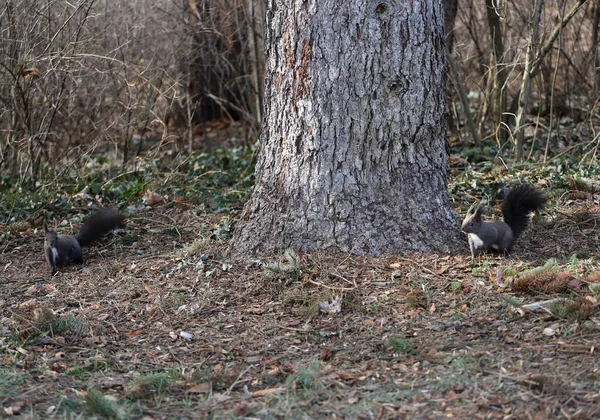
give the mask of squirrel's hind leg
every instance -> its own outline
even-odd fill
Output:
[[[77,264],[83,264],[83,258],[82,251],[80,246],[73,246],[71,250],[70,256],[70,260]]]

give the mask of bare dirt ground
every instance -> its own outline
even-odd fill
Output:
[[[258,261],[231,262],[223,257],[229,241],[214,233],[221,216],[196,214],[193,210],[156,208],[130,216],[126,230],[85,251],[85,265],[71,266],[51,278],[42,255],[43,237],[30,230],[4,247],[0,268],[0,399],[4,415],[17,415],[21,418],[233,418],[477,418],[588,419],[600,417],[600,322],[595,284],[600,281],[600,206],[574,203],[567,207],[549,209],[518,243],[511,257],[486,255],[471,263],[466,243],[463,255],[418,255],[372,258],[316,253],[271,259],[278,263],[267,268]],[[555,268],[515,279],[527,268],[543,266],[550,258],[556,258]],[[341,312],[327,315],[318,308],[321,302],[330,302],[340,296]],[[558,298],[565,300],[535,311],[522,305]]]

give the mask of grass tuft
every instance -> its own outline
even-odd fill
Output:
[[[21,308],[13,313],[12,320],[12,328],[18,335],[25,339],[36,337],[42,335],[48,335],[53,336],[56,334],[70,333],[78,335],[82,334],[85,328],[85,322],[79,318],[71,314],[63,316],[56,316],[52,310],[42,304],[35,303],[27,307]]]
[[[387,341],[386,346],[388,348],[395,354],[411,354],[415,352],[416,348],[414,344],[411,339],[400,337],[392,337]]]
[[[119,419],[124,418],[123,414],[116,403],[106,398],[101,392],[92,389],[88,391],[85,397],[85,407],[89,414],[109,419]]]
[[[61,317],[56,318],[52,325],[52,331],[55,333],[62,333],[67,331],[79,334],[83,333],[85,327],[85,323],[82,319],[78,318],[73,315],[69,314],[69,315]]]
[[[20,393],[17,386],[23,384],[26,380],[26,376],[20,376],[17,372],[12,372],[6,369],[0,369],[0,399],[6,400],[12,398],[17,397]]]
[[[263,263],[263,272],[266,278],[278,278],[285,277],[297,280],[301,277],[303,264],[298,254],[291,248],[285,251],[283,256],[284,258],[272,263]]]
[[[321,368],[321,364],[317,361],[314,361],[307,366],[306,366],[289,375],[286,380],[287,386],[291,389],[313,390],[320,389],[324,386],[319,379],[319,372]]]
[[[527,293],[543,293],[547,294],[558,293],[563,293],[572,290],[577,290],[581,285],[581,281],[577,280],[567,271],[558,272],[557,264],[555,259],[550,259],[541,267],[525,270],[512,281],[511,286],[512,290],[516,292]],[[577,263],[572,257],[570,261],[571,266]]]
[[[162,397],[167,394],[180,376],[178,373],[170,372],[164,372],[146,376],[139,379],[136,385],[130,393],[132,398],[145,400],[158,397]]]
[[[565,300],[555,303],[550,309],[553,314],[558,318],[565,318],[574,321],[584,321],[594,316],[598,309],[589,300],[584,297],[578,297],[574,300],[570,301]]]

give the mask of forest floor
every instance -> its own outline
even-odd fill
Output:
[[[270,265],[260,261],[231,262],[223,257],[228,245],[226,227],[218,215],[158,205],[129,217],[127,229],[86,250],[84,266],[69,266],[51,278],[43,258],[43,235],[27,232],[4,247],[0,269],[0,399],[3,414],[27,418],[236,418],[479,418],[585,419],[600,418],[600,318],[598,314],[600,286],[600,206],[595,199],[547,209],[518,243],[511,257],[485,254],[472,263],[466,245],[461,255],[410,255],[399,257],[371,258],[319,253],[286,255],[272,259]],[[549,301],[537,308],[525,305]]]

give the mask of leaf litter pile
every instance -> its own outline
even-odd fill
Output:
[[[483,255],[472,263],[466,243],[462,255],[418,255],[378,258],[288,250],[272,259],[231,262],[224,257],[231,235],[229,222],[214,214],[199,214],[189,209],[171,208],[159,202],[147,211],[129,215],[126,229],[85,250],[85,265],[67,267],[51,278],[42,253],[43,235],[31,231],[13,240],[2,255],[0,290],[0,398],[3,414],[26,417],[183,418],[217,417],[298,418],[595,418],[600,417],[600,302],[600,208],[594,196],[583,205],[578,202],[550,210],[521,238],[511,256]]]

